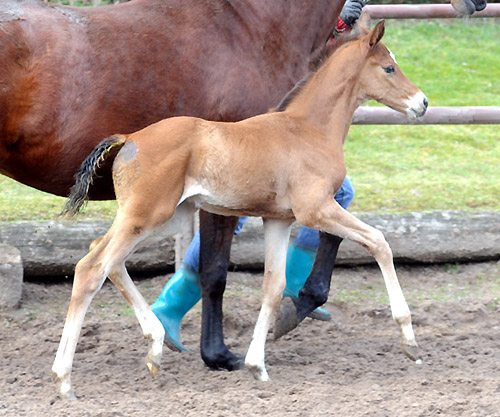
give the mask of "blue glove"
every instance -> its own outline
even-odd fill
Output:
[[[347,0],[345,3],[343,8],[340,14],[340,17],[345,24],[349,26],[353,26],[353,25],[360,16],[362,11],[363,6],[367,3],[363,0]]]

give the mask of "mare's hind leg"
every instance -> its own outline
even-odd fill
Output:
[[[321,204],[316,204],[307,208],[300,206],[295,212],[298,221],[310,227],[326,231],[331,234],[350,239],[364,246],[376,260],[382,272],[389,298],[393,318],[400,327],[403,351],[411,359],[420,361],[418,347],[413,330],[410,311],[400,286],[394,266],[392,252],[384,237],[383,233],[359,220],[339,205],[333,199],[329,198]],[[316,207],[321,207],[319,211]]]
[[[232,238],[238,219],[237,217],[226,217],[200,211],[200,278],[202,290],[202,318],[201,341],[201,356],[206,365],[213,369],[226,369],[230,371],[243,368],[243,359],[229,351],[224,342],[222,318],[223,319],[222,303],[226,282]]]
[[[256,379],[263,381],[269,380],[268,374],[265,367],[265,344],[268,331],[276,310],[279,306],[286,283],[286,278],[285,274],[286,266],[286,259],[292,221],[271,219],[264,220],[265,236],[265,268],[263,284],[263,298],[262,305],[254,331],[251,343],[245,359],[245,363]]]
[[[312,312],[318,307],[322,306],[327,301],[330,288],[331,278],[334,267],[337,254],[342,238],[325,233],[320,232],[320,242],[311,272],[304,286],[299,292],[299,297],[295,299],[288,297],[283,298],[279,309],[276,313],[276,318],[274,326],[273,335],[275,340],[294,329]]]

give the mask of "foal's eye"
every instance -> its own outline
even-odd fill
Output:
[[[395,68],[391,65],[383,68],[386,73],[388,74],[393,73],[395,72]]]

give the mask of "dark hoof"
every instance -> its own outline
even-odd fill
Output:
[[[244,356],[234,354],[228,350],[224,351],[226,352],[213,355],[202,355],[202,358],[205,364],[210,368],[214,370],[219,370],[224,369],[229,371],[233,371],[240,370],[245,368]]]
[[[410,345],[402,344],[402,348],[405,355],[412,360],[419,364],[423,363],[422,362],[421,356],[420,349],[417,345]]]
[[[286,334],[297,327],[299,323],[298,324],[297,311],[295,305],[290,297],[285,297],[282,301],[279,309],[276,313],[276,315],[273,334],[274,334],[274,340],[278,339],[282,336]]]

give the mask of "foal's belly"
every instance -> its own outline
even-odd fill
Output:
[[[256,207],[258,206],[250,207],[232,208],[206,203],[202,203],[200,208],[210,213],[228,216],[242,216],[259,217],[279,219],[295,219],[294,215],[291,209],[283,209],[268,207]]]
[[[203,181],[198,181],[191,178],[187,178],[183,195],[179,203],[187,199],[194,203],[197,207],[211,213],[228,216],[243,216],[262,217],[284,219],[293,219],[294,217],[288,197],[285,192],[280,191],[283,187],[276,187],[274,182],[271,187],[264,184],[257,186],[235,184],[230,180],[224,181],[224,185],[222,188],[219,184],[215,186],[209,182]]]

